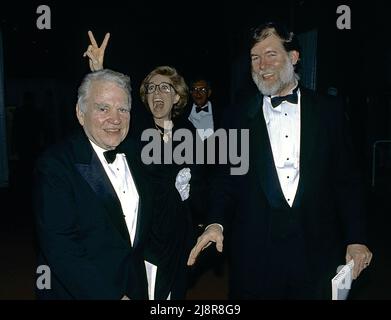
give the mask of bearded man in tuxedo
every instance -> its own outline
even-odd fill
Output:
[[[223,249],[223,227],[229,224],[231,231],[230,297],[236,299],[331,299],[331,280],[338,266],[354,259],[353,278],[357,278],[361,271],[371,263],[372,255],[366,245],[364,189],[361,175],[356,165],[350,135],[342,101],[334,97],[317,94],[300,86],[294,67],[299,62],[300,52],[296,36],[281,25],[274,23],[267,23],[256,28],[253,34],[250,52],[252,75],[256,88],[254,94],[242,94],[228,114],[224,128],[249,129],[250,168],[247,174],[240,176],[231,176],[223,170],[217,172],[212,185],[213,201],[206,230],[199,238],[189,257],[188,265],[193,264],[200,251],[214,241],[219,252]],[[232,215],[227,215],[232,207]]]

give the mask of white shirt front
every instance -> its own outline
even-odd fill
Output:
[[[138,215],[139,195],[133,178],[127,162],[125,154],[121,153],[117,154],[115,159],[110,165],[106,160],[103,153],[106,151],[89,140],[98,157],[106,173],[107,174],[120,202],[125,219],[132,245],[133,245],[136,232]],[[150,300],[154,300],[154,293],[157,270],[158,267],[146,261],[145,262],[148,284],[148,291]]]
[[[282,191],[288,204],[292,207],[296,194],[298,186],[300,174],[300,123],[300,90],[298,90],[298,105],[285,101],[275,108],[272,107],[270,97],[264,95],[263,102],[263,111],[273,155],[275,167],[277,172]]]
[[[212,105],[210,101],[208,101],[206,105],[202,108],[200,112],[196,112],[196,106],[197,105],[193,104],[191,112],[188,118],[189,120],[194,126],[196,128],[199,135],[202,140],[206,139],[214,133],[214,129],[213,114]],[[205,109],[208,108],[207,112],[202,109]]]

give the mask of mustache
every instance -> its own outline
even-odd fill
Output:
[[[256,75],[261,77],[267,74],[275,73],[275,70],[271,69],[269,69],[267,70],[258,71],[252,72]]]

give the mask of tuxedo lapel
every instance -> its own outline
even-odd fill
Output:
[[[257,98],[252,101],[250,111],[248,114],[248,119],[250,134],[250,150],[254,153],[250,157],[255,174],[258,179],[271,207],[279,208],[287,206],[279,181],[275,166],[270,142],[264,117],[262,105],[263,105],[263,99],[261,96],[257,96]]]
[[[81,139],[76,140],[74,145],[75,149],[75,154],[78,155],[75,165],[78,171],[88,184],[97,196],[97,201],[100,201],[106,209],[106,211],[111,221],[124,240],[130,243],[129,233],[124,218],[120,202],[110,181],[98,157],[87,139]]]
[[[308,90],[304,89],[300,89],[301,93],[301,119],[300,142],[300,176],[298,188],[293,207],[297,207],[300,206],[306,186],[306,182],[309,177],[309,170],[313,165],[313,158],[315,145],[319,132],[319,118],[317,115],[317,104],[315,96]]]

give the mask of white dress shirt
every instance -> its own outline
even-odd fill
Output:
[[[193,104],[191,112],[188,118],[189,120],[194,126],[196,128],[199,135],[202,140],[206,139],[214,133],[213,113],[212,106],[211,102],[209,100],[206,105],[202,107],[200,112],[196,113],[196,104]],[[205,109],[208,108],[207,112],[202,109]]]
[[[298,104],[293,104],[289,102],[285,101],[275,108],[272,107],[270,97],[264,95],[263,102],[263,111],[273,155],[275,167],[277,172],[281,188],[287,203],[292,207],[296,194],[298,186],[300,174],[300,112],[300,90],[298,90]]]
[[[132,245],[133,245],[137,226],[138,213],[139,199],[139,195],[133,178],[127,162],[125,154],[121,153],[117,154],[115,159],[110,165],[106,160],[103,153],[107,151],[98,146],[90,140],[90,142],[98,157],[106,173],[107,174],[120,202],[125,219]],[[150,300],[154,300],[154,294],[157,270],[158,267],[144,260],[146,269],[148,284],[148,292]]]

